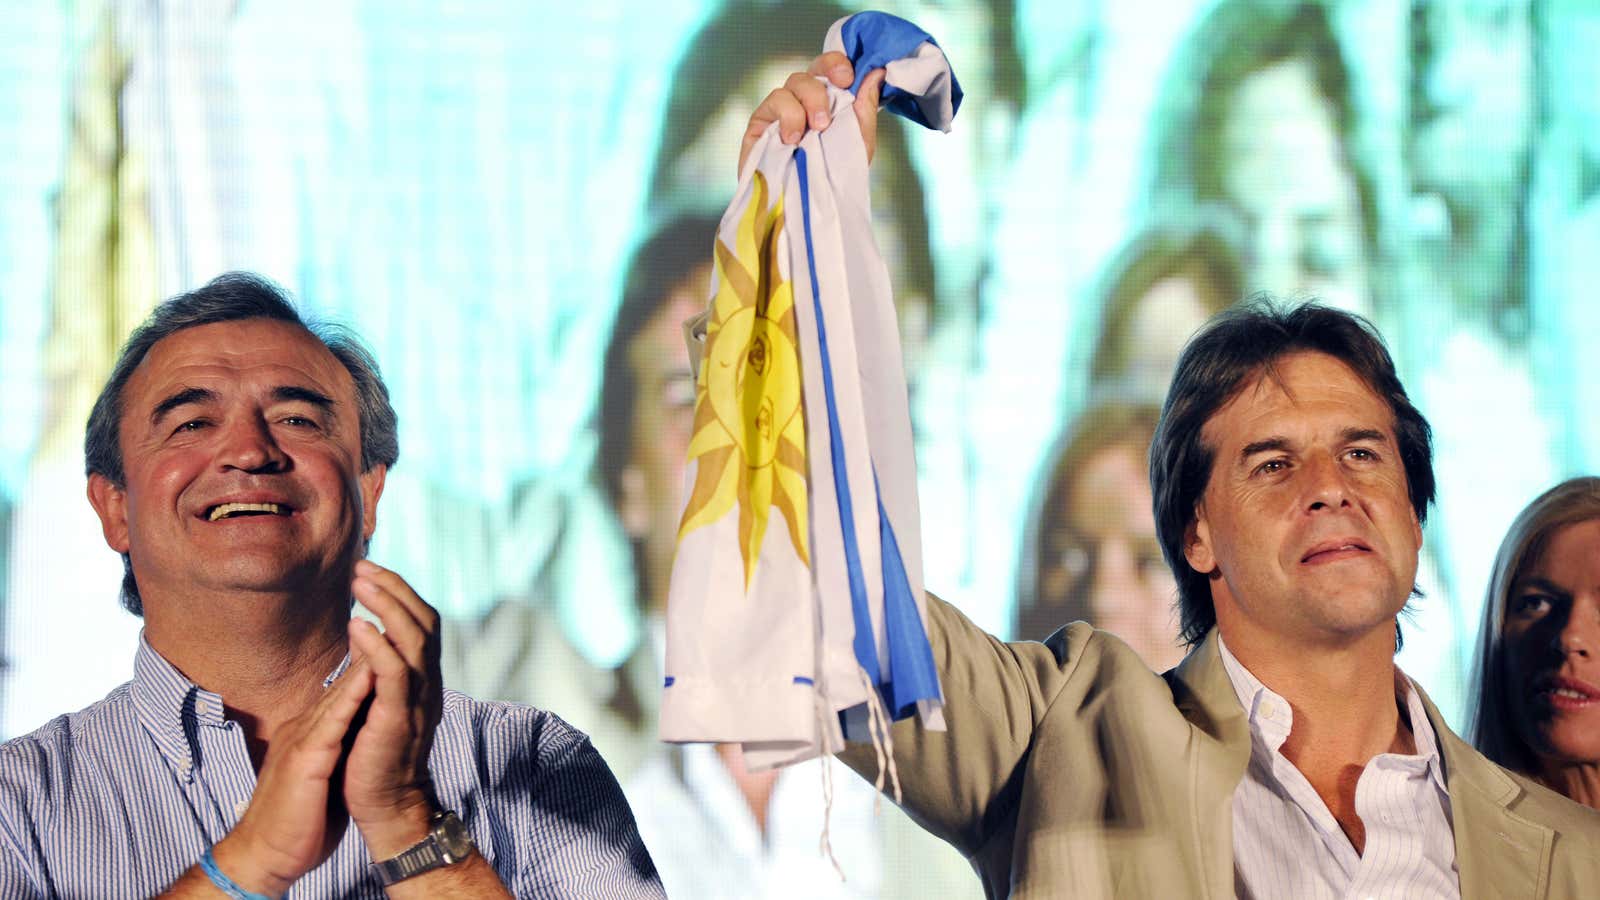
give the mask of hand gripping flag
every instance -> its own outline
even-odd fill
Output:
[[[846,737],[887,743],[889,720],[918,715],[926,728],[943,730],[942,697],[925,629],[919,514],[907,392],[889,278],[872,236],[865,146],[852,107],[854,92],[871,69],[886,68],[882,105],[925,126],[947,131],[962,95],[944,55],[925,31],[883,13],[860,13],[833,24],[823,46],[849,55],[858,74],[850,92],[829,86],[833,125],[823,133],[808,132],[796,148],[782,144],[775,123],[753,147],[714,245],[715,271],[702,337],[691,336],[691,355],[697,362],[694,431],[689,447],[684,506],[669,594],[665,685],[660,720],[662,740],[740,742],[752,767],[787,764],[841,749]]]

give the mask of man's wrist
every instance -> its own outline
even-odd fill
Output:
[[[392,811],[390,815],[363,821],[358,819],[356,823],[373,862],[383,861],[399,855],[427,838],[432,830],[432,820],[436,811],[434,803],[425,798],[419,802],[404,805]]]
[[[209,851],[213,864],[225,878],[244,891],[270,897],[283,897],[293,883],[293,879],[283,879],[258,862],[258,855],[250,852],[243,846],[240,839],[229,836],[215,844]],[[208,872],[208,876],[215,882],[215,878]]]

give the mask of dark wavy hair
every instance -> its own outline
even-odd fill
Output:
[[[1290,354],[1305,351],[1324,353],[1344,362],[1390,407],[1410,500],[1419,522],[1424,521],[1435,494],[1430,425],[1409,399],[1381,336],[1364,317],[1313,302],[1294,306],[1260,294],[1213,318],[1186,346],[1180,358],[1150,450],[1150,475],[1157,532],[1165,558],[1179,586],[1180,638],[1190,647],[1202,640],[1217,621],[1208,577],[1192,568],[1185,557],[1185,537],[1212,472],[1216,449],[1203,442],[1202,429],[1208,420],[1260,374],[1271,374],[1277,361]]]

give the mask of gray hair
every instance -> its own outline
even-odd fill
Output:
[[[293,323],[320,341],[348,371],[354,382],[357,398],[363,472],[378,466],[393,467],[398,459],[397,419],[375,358],[350,328],[302,318],[288,293],[263,276],[245,272],[230,272],[219,276],[200,288],[164,301],[131,333],[90,413],[84,443],[86,475],[100,475],[119,488],[126,487],[119,426],[124,412],[123,392],[127,382],[155,344],[181,330],[212,324],[257,318]],[[142,616],[143,609],[129,554],[123,554],[125,572],[121,590],[121,604],[131,613]]]

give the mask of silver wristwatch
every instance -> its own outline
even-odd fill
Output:
[[[434,869],[464,861],[475,850],[475,843],[464,825],[454,812],[446,811],[432,815],[430,821],[431,831],[423,840],[392,858],[374,863],[383,885],[388,886]]]

